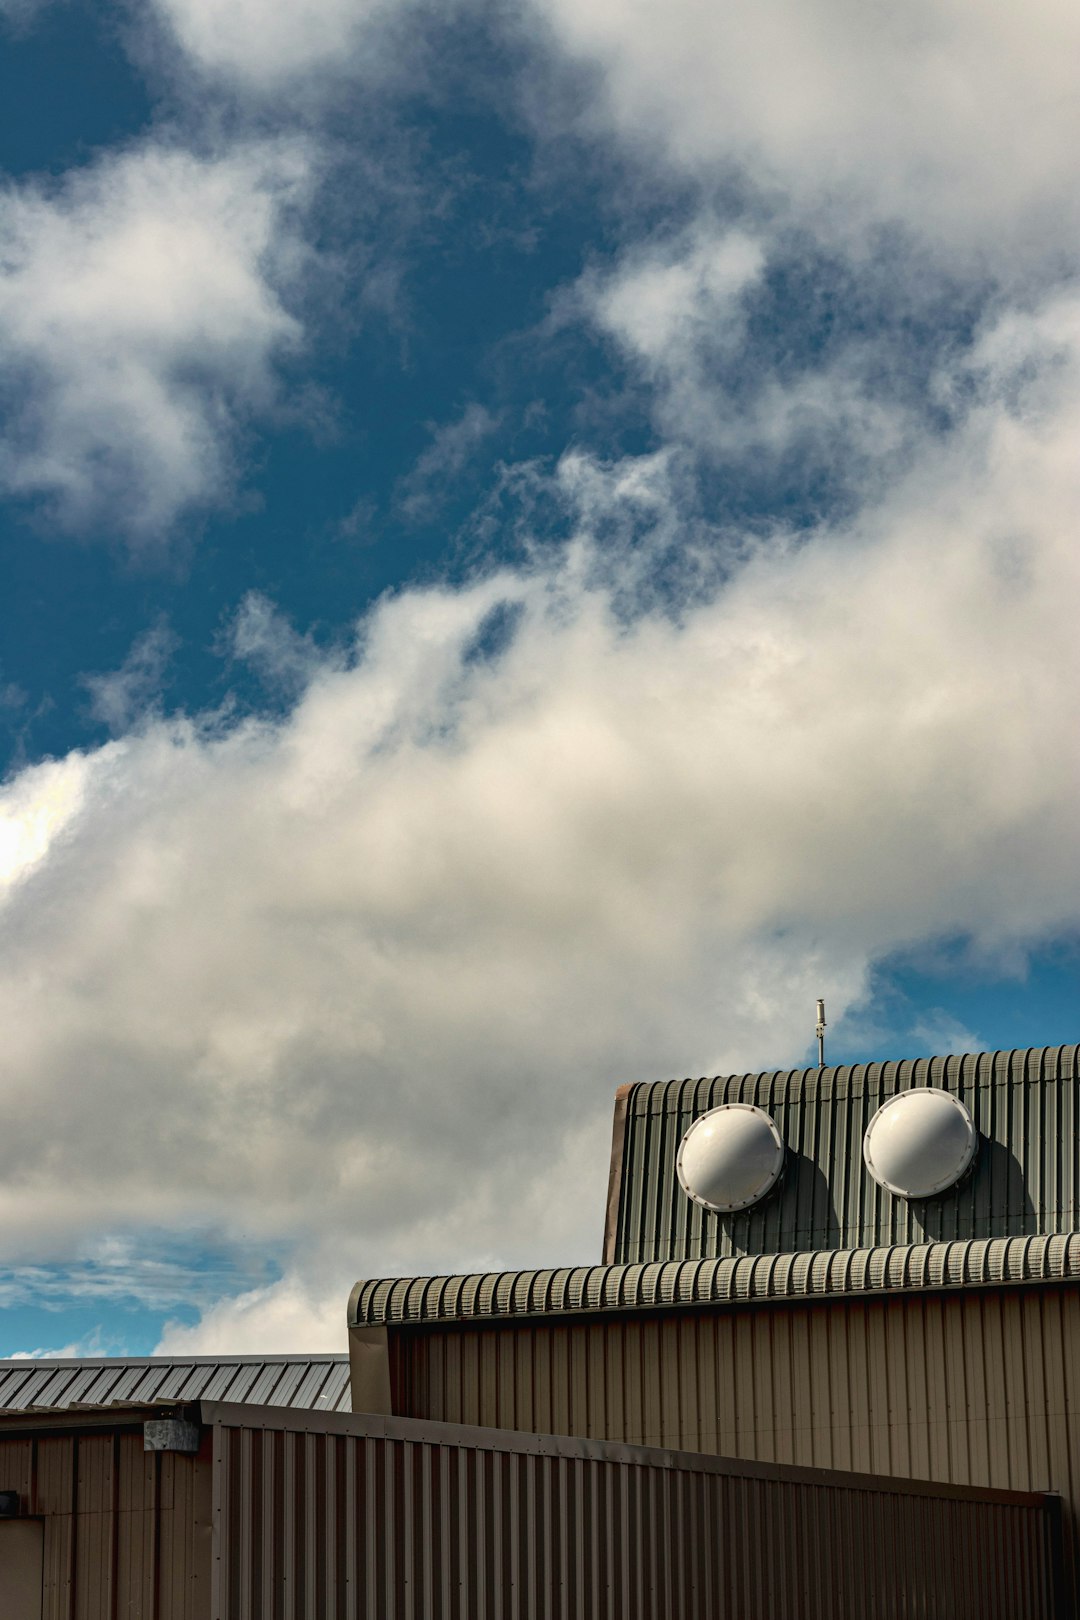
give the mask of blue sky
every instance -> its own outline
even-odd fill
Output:
[[[896,17],[830,0],[771,0],[750,10],[603,0],[426,6],[422,0],[148,0],[140,7],[0,0],[0,750],[0,943],[5,1027],[0,1352],[339,1348],[347,1290],[361,1274],[583,1260],[596,1253],[612,1090],[623,1080],[796,1064],[811,1057],[814,997],[825,994],[836,1061],[1073,1040],[1080,961],[1075,649],[1080,341],[1073,8],[1044,0],[1013,18],[954,0],[919,0]]]

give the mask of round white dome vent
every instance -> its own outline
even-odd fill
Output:
[[[784,1145],[774,1121],[763,1110],[747,1103],[722,1104],[696,1119],[685,1133],[679,1146],[676,1164],[679,1181],[686,1195],[711,1212],[729,1213],[746,1208],[764,1197],[776,1183],[783,1165]]]
[[[872,1117],[865,1133],[863,1147],[865,1163],[874,1179],[893,1194],[908,1199],[929,1198],[951,1187],[964,1175],[976,1153],[978,1137],[969,1111],[959,1099],[942,1089],[919,1086],[888,1098]]]

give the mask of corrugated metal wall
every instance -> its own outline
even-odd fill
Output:
[[[524,1437],[451,1440],[255,1428],[237,1422],[218,1427],[216,1500],[221,1528],[214,1620],[523,1620],[827,1620],[909,1616],[1017,1620],[1057,1613],[1050,1577],[1050,1515],[1034,1501],[974,1501],[834,1475],[776,1476],[784,1471],[661,1455]]]
[[[310,1415],[210,1403],[199,1457],[144,1452],[138,1429],[0,1434],[0,1488],[18,1490],[25,1510],[45,1521],[44,1616],[49,1620],[490,1620],[871,1620],[919,1615],[925,1620],[1050,1620],[1061,1613],[1055,1558],[1059,1527],[1054,1504],[1037,1495],[978,1493],[569,1439],[495,1433],[392,1419]]]
[[[1027,1490],[1056,1490],[1064,1497],[1070,1581],[1074,1581],[1080,1502],[1080,1287],[1064,1284],[943,1295],[927,1294],[645,1313],[461,1327],[391,1328],[389,1337],[394,1411],[414,1417],[615,1439],[737,1457]]]
[[[141,1424],[136,1430],[18,1436],[0,1433],[0,1489],[17,1490],[24,1513],[45,1518],[43,1620],[204,1620],[208,1616],[211,1561],[210,1467],[190,1456],[144,1452]]]
[[[610,1206],[616,1222],[605,1238],[605,1261],[625,1263],[747,1253],[771,1253],[1068,1231],[1080,1229],[1080,1047],[1067,1047],[637,1085],[628,1089]],[[967,1103],[982,1138],[974,1171],[954,1191],[922,1204],[895,1198],[873,1181],[862,1161],[862,1138],[869,1120],[885,1098],[899,1090],[929,1084],[943,1087]],[[686,1197],[678,1183],[674,1164],[679,1141],[693,1119],[723,1101],[753,1102],[774,1116],[788,1152],[778,1191],[751,1210],[728,1218],[709,1213]]]

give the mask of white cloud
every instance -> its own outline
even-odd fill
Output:
[[[473,459],[481,446],[488,440],[498,427],[498,418],[477,402],[470,402],[458,417],[439,425],[430,424],[431,441],[399,484],[397,505],[401,515],[411,522],[429,521],[443,504],[448,490]]]
[[[737,459],[752,454],[779,457],[795,448],[811,451],[820,461],[843,461],[848,482],[859,483],[869,462],[885,463],[905,448],[915,425],[883,389],[881,342],[853,341],[827,362],[809,357],[802,371],[781,376],[758,357],[748,362],[746,332],[750,296],[761,287],[767,263],[766,242],[702,217],[687,231],[632,247],[608,270],[591,269],[556,304],[556,319],[582,314],[615,343],[650,387],[653,416],[666,437],[689,445],[711,457]]]
[[[608,276],[589,275],[581,289],[597,320],[647,364],[667,368],[676,360],[683,361],[703,344],[712,349],[735,346],[742,334],[745,293],[758,283],[766,261],[762,245],[739,230],[725,230],[699,221],[691,231],[676,239],[634,249]]]
[[[392,0],[271,0],[155,0],[156,8],[189,59],[205,73],[223,76],[238,86],[259,91],[272,91],[289,81],[319,72],[324,76],[340,69],[356,70],[358,53],[375,49],[374,27],[396,8]]]
[[[13,1352],[9,1359],[17,1361],[25,1360],[29,1361],[38,1360],[58,1360],[71,1359],[88,1353],[82,1341],[74,1341],[58,1348],[37,1348],[29,1351]]]
[[[985,1042],[945,1009],[931,1008],[913,1024],[910,1033],[912,1040],[918,1043],[927,1054],[932,1055],[942,1052],[961,1053],[976,1053],[985,1050]]]
[[[313,1288],[310,1279],[293,1274],[277,1282],[216,1302],[194,1325],[168,1322],[154,1353],[168,1356],[266,1354],[271,1346],[280,1353],[343,1353],[347,1347],[346,1326],[347,1293],[333,1287]]]
[[[329,666],[329,659],[321,654],[311,635],[300,635],[266,597],[252,590],[243,599],[226,638],[227,648],[233,657],[250,665],[268,686],[287,691],[297,691],[318,674],[321,665]]]
[[[71,173],[57,186],[25,181],[0,195],[0,345],[0,397],[7,419],[6,440],[0,454],[0,482],[14,495],[44,499],[63,523],[74,528],[97,521],[140,538],[159,535],[183,511],[228,497],[234,481],[233,448],[237,431],[252,413],[271,405],[276,393],[275,358],[298,345],[302,329],[281,298],[304,259],[293,221],[311,167],[307,149],[294,143],[257,143],[211,159],[150,142]]]
[[[650,161],[660,154],[686,171],[715,179],[734,172],[749,175],[764,192],[827,231],[852,218],[899,219],[951,254],[987,253],[1000,270],[1005,262],[1038,260],[1049,245],[1073,250],[1079,214],[1071,155],[1080,143],[1080,105],[1075,94],[1073,65],[1080,50],[1080,13],[1066,0],[1037,0],[1023,9],[975,0],[914,0],[905,6],[852,5],[849,0],[760,0],[756,4],[716,5],[700,0],[674,0],[660,9],[646,0],[538,0],[561,48],[599,69],[595,97],[599,117]]]
[[[69,1251],[76,1233],[187,1227],[281,1245],[287,1277],[221,1309],[198,1331],[170,1329],[169,1345],[294,1344],[300,1329],[325,1342],[353,1277],[385,1271],[585,1259],[598,1250],[611,1090],[624,1079],[793,1062],[807,1049],[814,995],[827,996],[833,1033],[880,958],[921,940],[967,933],[989,951],[1041,938],[1080,922],[1080,756],[1070,745],[1080,664],[1072,622],[1078,587],[1080,369],[1075,348],[1044,365],[1036,341],[987,332],[979,354],[1010,353],[1007,376],[985,364],[967,425],[848,528],[759,549],[715,598],[685,603],[676,617],[611,611],[621,565],[580,538],[560,561],[455,590],[410,590],[378,607],[362,627],[356,661],[320,664],[286,719],[236,725],[152,722],[100,751],[17,777],[4,792],[10,824],[27,828],[6,900],[0,1006],[4,1029],[0,1223],[6,1253]],[[662,460],[591,475],[580,456],[565,481],[596,519],[607,494],[666,524]],[[492,661],[470,657],[480,625],[501,601],[521,604],[514,640]]]
[[[25,770],[6,786],[0,799],[0,899],[8,886],[18,882],[51,851],[55,852],[65,829],[82,806],[85,780],[85,761],[82,755],[74,752],[61,761],[45,761]]]
[[[155,707],[159,700],[168,665],[178,645],[178,639],[162,619],[137,638],[120,668],[109,672],[82,676],[82,682],[89,694],[91,715],[114,732],[128,730]]]

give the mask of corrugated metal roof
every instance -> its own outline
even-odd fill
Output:
[[[616,1118],[616,1142],[604,1260],[625,1263],[746,1254],[766,1254],[1080,1230],[1080,1047],[1070,1046],[633,1085],[620,1097]],[[865,1170],[861,1146],[867,1123],[886,1097],[904,1089],[936,1085],[965,1101],[981,1137],[974,1169],[954,1190],[923,1203],[909,1202],[885,1192]],[[678,1185],[675,1166],[678,1144],[692,1120],[722,1102],[753,1102],[773,1116],[787,1147],[785,1169],[777,1189],[758,1206],[733,1216],[717,1216],[689,1200]]]
[[[209,1399],[311,1410],[351,1412],[348,1357],[342,1354],[304,1357],[112,1358],[0,1361],[0,1412],[126,1407]]]
[[[702,1260],[364,1281],[357,1284],[349,1301],[349,1325],[412,1324],[479,1318],[543,1316],[847,1294],[936,1290],[1080,1278],[1080,1234],[1072,1234]]]

